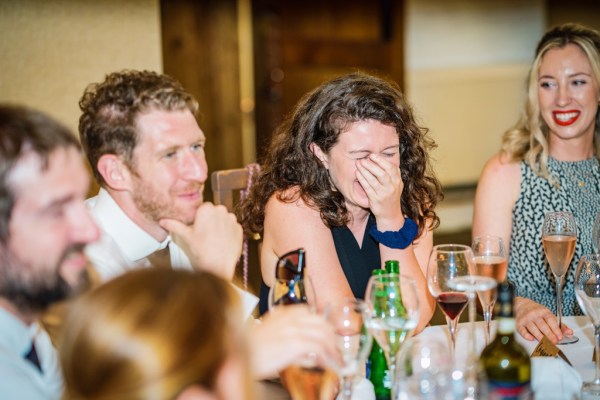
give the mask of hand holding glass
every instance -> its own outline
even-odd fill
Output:
[[[281,378],[284,385],[290,393],[293,400],[332,400],[337,390],[337,376],[333,369],[328,366],[320,365],[315,354],[308,354],[303,361],[298,364],[289,366],[281,372]],[[315,297],[311,281],[308,277],[301,278],[295,277],[291,279],[277,279],[271,288],[269,294],[269,302],[270,312],[276,312],[276,308],[299,303],[307,303],[312,310],[316,310],[315,303]]]

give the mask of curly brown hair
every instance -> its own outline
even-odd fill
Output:
[[[169,76],[150,71],[125,70],[107,75],[104,82],[90,84],[85,90],[79,104],[82,114],[79,120],[79,130],[82,146],[89,161],[95,178],[100,185],[104,185],[104,180],[97,168],[98,161],[103,154],[117,154],[130,168],[134,168],[133,153],[139,141],[136,126],[136,121],[139,114],[152,110],[173,111],[189,110],[195,115],[198,109],[198,104],[191,94],[185,91],[180,83]]]
[[[441,186],[432,170],[428,152],[437,146],[428,135],[428,130],[417,125],[410,106],[406,102],[399,88],[395,83],[363,73],[354,73],[338,77],[322,85],[303,97],[293,111],[276,131],[260,173],[247,196],[238,206],[238,216],[247,232],[264,232],[265,205],[274,192],[280,201],[291,202],[300,199],[319,211],[323,222],[329,227],[346,225],[350,218],[343,195],[333,188],[327,171],[309,147],[313,142],[327,154],[337,142],[339,135],[355,122],[366,120],[374,120],[395,128],[400,140],[401,177],[404,183],[404,189],[401,198],[401,208],[406,215],[417,222],[420,234],[426,227],[427,220],[432,220],[432,228],[439,226],[439,218],[433,209],[442,197]],[[285,190],[298,186],[298,191],[291,195]]]

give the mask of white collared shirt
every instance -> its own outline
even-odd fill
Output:
[[[37,323],[28,326],[11,313],[0,307],[0,399],[61,399],[63,387],[63,381],[56,352],[46,332],[40,328]],[[42,372],[24,357],[30,351],[32,342],[34,341]]]
[[[107,280],[134,269],[151,267],[147,257],[156,251],[165,248],[168,244],[170,254],[171,264],[174,268],[193,269],[190,261],[182,249],[178,246],[168,237],[162,242],[156,240],[131,220],[114,200],[106,190],[100,189],[98,195],[86,201],[90,211],[101,231],[101,235],[99,240],[87,246],[86,253],[102,280]],[[234,286],[241,295],[245,315],[250,315],[259,300],[255,296]]]

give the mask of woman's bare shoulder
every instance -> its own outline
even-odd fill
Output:
[[[510,181],[520,178],[520,162],[509,160],[507,156],[499,153],[489,159],[486,163],[481,174],[480,181],[487,178],[495,180],[500,179]]]
[[[284,219],[295,218],[317,218],[320,220],[320,211],[307,203],[302,197],[298,187],[293,187],[283,191],[279,191],[272,194],[265,207],[265,216],[268,217],[269,215],[278,217],[287,217]]]

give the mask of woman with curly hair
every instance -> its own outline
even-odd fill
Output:
[[[567,24],[550,29],[539,42],[528,78],[526,103],[523,115],[516,125],[504,134],[501,152],[488,161],[479,180],[475,201],[473,235],[490,235],[501,236],[509,246],[508,278],[516,284],[518,296],[515,300],[517,328],[524,338],[541,340],[544,335],[555,343],[573,331],[564,325],[561,331],[555,316],[556,308],[555,279],[546,264],[542,243],[542,226],[545,213],[551,211],[569,211],[573,213],[578,227],[578,238],[575,253],[567,273],[563,299],[563,315],[582,314],[575,299],[573,280],[577,263],[582,254],[592,253],[591,230],[595,215],[600,209],[600,168],[598,160],[598,136],[600,132],[600,115],[598,111],[600,98],[600,35],[594,30],[575,24]]]
[[[441,196],[441,188],[431,169],[428,151],[435,146],[425,130],[417,125],[411,110],[396,84],[362,73],[354,73],[331,80],[304,96],[274,136],[261,171],[239,211],[242,224],[248,232],[261,232],[264,238],[261,253],[262,277],[267,286],[273,285],[275,277],[275,266],[278,256],[302,246],[307,252],[307,272],[315,288],[318,308],[343,297],[363,298],[372,269],[381,268],[384,260],[399,259],[401,273],[415,279],[418,288],[421,312],[421,328],[430,320],[435,305],[427,290],[425,275],[427,262],[432,246],[432,230],[440,223],[434,209]],[[265,291],[263,286],[261,302],[264,306]]]

